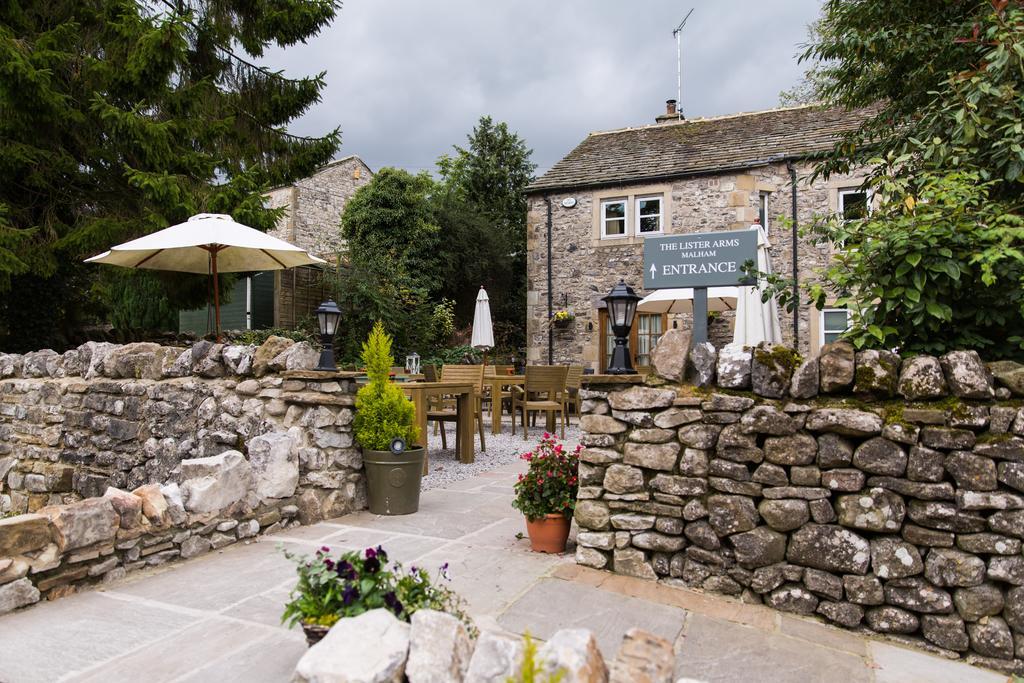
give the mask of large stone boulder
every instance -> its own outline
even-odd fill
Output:
[[[752,348],[741,344],[728,344],[719,350],[717,366],[718,385],[723,388],[734,389],[750,389],[751,382]]]
[[[819,360],[816,356],[805,360],[796,367],[791,378],[789,392],[792,397],[798,399],[809,399],[818,395],[820,382]]]
[[[965,621],[977,621],[983,618],[996,615],[1003,611],[1005,603],[1008,614],[1012,611],[1010,606],[1014,601],[1015,591],[1023,591],[1018,594],[1019,598],[1024,598],[1024,589],[1014,588],[1007,592],[1005,602],[1003,591],[995,583],[985,583],[979,586],[957,589],[954,593],[954,603],[957,611]]]
[[[254,490],[261,499],[287,498],[295,493],[299,478],[299,465],[298,446],[301,441],[301,431],[299,427],[293,427],[286,432],[272,432],[252,438],[248,444],[249,461],[252,469]]]
[[[163,374],[164,367],[174,362],[180,351],[171,347],[166,347],[150,342],[137,342],[118,347],[107,354],[103,362],[103,374],[108,377],[115,378],[144,379],[160,379]]]
[[[261,377],[267,374],[270,369],[271,362],[296,343],[294,340],[274,335],[269,337],[261,346],[257,348],[254,354],[252,364],[253,374],[257,377]]]
[[[992,376],[982,361],[977,351],[972,350],[968,351],[950,351],[941,357],[940,361],[946,381],[953,395],[961,398],[976,399],[991,399],[994,395],[993,380]]]
[[[786,535],[762,526],[748,531],[731,535],[729,539],[735,551],[737,561],[741,566],[750,569],[771,565],[784,561],[787,539]]]
[[[924,566],[920,553],[916,546],[896,536],[888,536],[872,539],[870,543],[871,549],[871,568],[878,577],[885,580],[916,575],[922,573]]]
[[[709,523],[717,535],[724,537],[735,533],[752,530],[758,525],[759,516],[751,498],[745,496],[729,495],[713,495],[708,497],[707,504],[709,515]]]
[[[833,433],[845,436],[866,437],[880,434],[884,425],[881,417],[874,413],[854,409],[840,408],[825,408],[812,411],[808,416],[805,424],[806,428],[811,431]]]
[[[77,349],[83,378],[88,379],[92,379],[102,376],[106,357],[116,349],[118,345],[107,342],[100,342],[90,341],[80,345]]]
[[[855,494],[839,496],[835,506],[840,525],[867,531],[894,533],[899,531],[906,513],[906,506],[901,496],[881,488],[873,488],[868,491]]]
[[[447,613],[428,609],[415,611],[411,618],[410,645],[405,673],[409,683],[440,683],[463,680],[468,668],[473,649],[466,627],[459,619]]]
[[[401,683],[404,677],[410,642],[410,625],[400,621],[390,612],[384,609],[375,609],[357,616],[342,619],[335,624],[321,641],[311,647],[297,663],[293,679],[293,683]]]
[[[142,505],[142,513],[153,526],[162,526],[167,523],[168,504],[158,484],[146,484],[132,491],[132,494],[140,498]]]
[[[252,488],[252,469],[249,463],[239,451],[227,451],[218,455],[181,461],[182,480],[181,489],[185,509],[194,513],[210,513],[222,510],[243,499]]]
[[[269,368],[274,371],[286,371],[313,370],[318,364],[320,353],[307,342],[303,341],[291,345],[270,361]]]
[[[922,355],[909,358],[903,362],[898,382],[898,391],[901,396],[909,400],[916,400],[940,398],[948,394],[948,387],[939,360],[931,356]]]
[[[657,345],[651,354],[651,365],[655,374],[672,382],[680,382],[685,379],[692,338],[691,331],[682,329],[668,329],[660,338]]]
[[[523,641],[516,637],[509,637],[490,632],[483,632],[478,639],[464,679],[464,683],[505,683],[519,675],[523,657]]]
[[[987,366],[996,381],[1002,386],[1010,390],[1015,396],[1024,396],[1024,365],[1014,361],[1005,360],[988,363]]]
[[[929,551],[925,564],[925,577],[934,584],[941,587],[970,587],[979,586],[984,582],[986,575],[986,566],[984,561],[975,555],[951,548],[934,548]]]
[[[22,578],[0,586],[0,616],[14,610],[40,601],[40,592],[28,578]]]
[[[6,378],[15,377],[21,374],[23,367],[23,356],[19,354],[10,354],[0,353],[0,378]]]
[[[606,683],[608,679],[608,672],[595,638],[588,629],[563,629],[556,632],[539,650],[538,658],[548,676],[554,676],[559,670],[563,671],[561,680],[565,683]]]
[[[133,494],[114,487],[108,487],[103,497],[110,500],[119,517],[119,524],[121,529],[132,529],[141,523],[143,502],[141,498]]]
[[[855,376],[855,349],[849,342],[838,341],[823,346],[819,355],[820,389],[823,393],[835,393],[849,388],[853,383]]]
[[[639,628],[633,628],[626,632],[619,650],[610,667],[609,683],[672,683],[675,664],[672,643]]]
[[[872,349],[859,352],[855,354],[856,364],[854,391],[859,394],[866,394],[879,397],[887,398],[895,396],[899,374],[900,360],[899,355],[887,350],[878,350]]]
[[[43,350],[26,353],[23,357],[23,363],[22,372],[25,377],[38,378],[55,376],[58,365],[60,354],[50,349]]]
[[[645,411],[663,408],[671,407],[676,398],[676,391],[669,389],[659,389],[642,386],[632,386],[627,389],[609,393],[608,400],[610,407],[615,411]]]
[[[800,359],[794,351],[782,345],[762,344],[754,349],[751,370],[751,384],[753,392],[758,395],[773,398],[781,398],[785,396],[790,384],[793,372]]]
[[[246,376],[252,374],[253,358],[257,347],[246,345],[231,345],[224,347],[221,354],[224,365],[226,369],[235,374],[241,376]]]
[[[45,515],[39,514],[24,514],[0,519],[0,557],[24,554],[44,547],[52,541],[49,518]]]
[[[90,498],[67,505],[55,505],[42,508],[37,512],[50,518],[54,532],[54,538],[62,552],[88,546],[97,543],[114,540],[119,524],[119,517],[109,498]]]
[[[715,380],[718,354],[712,342],[702,342],[694,345],[690,352],[690,378],[696,386],[703,387],[713,385]]]
[[[807,524],[791,534],[786,556],[788,561],[797,564],[835,573],[863,575],[867,573],[870,563],[870,546],[867,540],[850,530],[839,526],[831,525]]]

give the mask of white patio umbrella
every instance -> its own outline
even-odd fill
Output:
[[[756,286],[740,287],[740,294],[737,304],[733,343],[754,346],[761,342],[778,343],[782,341],[777,302],[773,296],[766,302],[762,302],[762,294],[764,290],[764,283],[760,283]],[[770,244],[761,225],[755,224],[749,229],[758,231],[757,266],[760,272],[771,273],[771,259],[768,251]]]
[[[486,352],[494,347],[493,327],[489,305],[489,297],[482,286],[477,295],[472,327],[471,346],[484,352],[484,363],[486,366]]]
[[[637,311],[645,313],[692,313],[693,307],[694,290],[691,288],[660,289],[643,298],[637,305]],[[740,291],[738,287],[730,287],[708,287],[708,311],[722,311],[735,310]]]
[[[116,246],[101,254],[88,258],[85,262],[115,265],[126,267],[212,275],[216,324],[216,335],[220,334],[220,319],[218,273],[275,270],[326,262],[296,246],[234,221],[230,216],[221,214],[198,214],[182,223]]]

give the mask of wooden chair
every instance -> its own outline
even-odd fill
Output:
[[[525,381],[522,387],[514,386],[512,394],[512,433],[515,434],[515,417],[517,408],[521,411],[524,440],[528,440],[528,413],[532,411],[549,414],[560,413],[562,422],[561,433],[564,440],[566,419],[565,406],[560,396],[565,392],[567,366],[538,366],[526,366]]]
[[[580,391],[582,384],[583,370],[583,366],[568,366],[566,375],[565,388],[560,397],[566,410],[566,420],[568,423],[568,406],[571,404],[575,410],[576,415],[579,416],[581,411],[581,402]]]
[[[481,450],[486,451],[482,410],[484,365],[460,365],[450,364],[442,367],[440,381],[469,383],[475,386],[473,400],[475,417],[477,424]],[[442,447],[447,449],[446,432],[442,423],[457,421],[457,411],[452,401],[452,406],[442,405],[436,409],[428,410],[428,421],[432,421],[441,426]]]
[[[490,377],[495,376],[499,377],[509,375],[514,368],[512,365],[505,365],[497,364],[485,366],[485,376]],[[498,400],[498,409],[500,413],[506,404],[506,401],[510,407],[511,401],[511,392],[507,391],[501,391]],[[493,412],[495,404],[494,397],[488,395],[484,397],[488,404],[489,414]]]

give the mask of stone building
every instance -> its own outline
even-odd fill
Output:
[[[835,213],[851,216],[869,209],[870,199],[861,189],[862,175],[811,179],[813,155],[831,149],[840,134],[856,128],[867,113],[805,106],[692,120],[681,119],[672,100],[654,125],[592,133],[528,188],[528,237],[527,362],[581,363],[599,372],[605,368],[614,344],[601,299],[622,278],[642,295],[643,242],[646,237],[745,228],[759,220],[768,232],[773,272],[790,276],[793,271],[791,220],[794,171],[798,225],[806,226],[817,216]],[[847,313],[839,308],[819,311],[805,301],[797,310],[795,340],[793,315],[780,310],[784,342],[812,355],[846,327]],[[690,326],[689,316],[637,315],[630,346],[638,367],[648,366],[651,349],[668,326]],[[800,236],[797,242],[797,271],[803,283],[828,261],[829,251]],[[710,324],[710,337],[717,347],[732,340],[732,312],[725,312]],[[576,315],[573,323],[561,330],[549,323],[549,266],[552,312],[567,310]]]
[[[285,211],[272,235],[296,245],[336,266],[344,246],[341,236],[340,219],[345,206],[356,190],[371,180],[374,172],[356,155],[350,155],[326,165],[310,176],[290,185],[274,188],[267,193],[267,206],[271,208],[285,207]],[[311,266],[278,271],[256,273],[238,279],[228,302],[222,306],[222,328],[227,329],[257,329],[271,327],[294,328],[310,315],[329,294],[324,282],[324,268]],[[179,330],[203,334],[209,331],[207,309],[179,312]]]

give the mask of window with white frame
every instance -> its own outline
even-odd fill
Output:
[[[627,226],[626,213],[627,201],[624,199],[614,199],[612,200],[604,200],[601,204],[601,234],[602,238],[615,238],[627,236]]]
[[[658,196],[644,196],[636,198],[637,232],[638,235],[658,234],[663,232],[663,202],[662,198],[659,194]]]
[[[820,312],[821,333],[821,345],[831,343],[837,340],[849,327],[850,322],[848,309],[842,308],[825,308]]]
[[[865,218],[871,214],[871,198],[870,193],[864,190],[853,188],[848,189],[840,189],[838,192],[838,210],[840,217],[844,220],[855,220]]]
[[[771,193],[766,191],[761,191],[759,194],[759,222],[766,232],[768,231],[769,205],[770,197]]]

